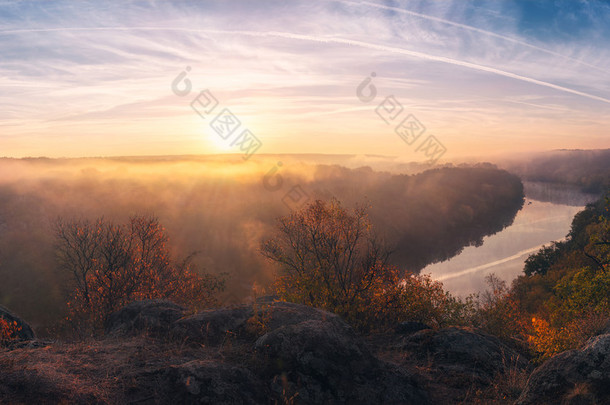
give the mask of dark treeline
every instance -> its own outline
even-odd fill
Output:
[[[445,260],[459,253],[467,246],[481,244],[484,236],[495,233],[510,225],[523,203],[523,187],[519,178],[489,165],[474,167],[443,168],[430,170],[416,175],[399,175],[379,174],[368,168],[352,170],[339,167],[319,166],[316,185],[330,191],[339,199],[352,205],[359,203],[364,195],[371,206],[370,213],[373,224],[384,233],[388,243],[393,249],[391,260],[396,264],[416,272],[431,263]],[[331,194],[323,196],[329,198]]]
[[[192,161],[168,158],[156,160],[134,159],[53,160],[45,159],[20,160],[10,159],[0,160],[0,302],[38,325],[51,324],[64,314],[64,274],[58,272],[53,225],[59,216],[67,220],[103,218],[123,223],[134,215],[156,215],[170,237],[169,246],[176,258],[199,252],[192,261],[198,269],[215,274],[228,273],[226,300],[247,296],[251,291],[253,283],[263,287],[271,284],[273,267],[259,253],[260,242],[273,234],[277,218],[290,212],[283,200],[292,187],[299,184],[311,199],[336,197],[347,207],[368,204],[371,222],[395,251],[393,261],[408,270],[417,271],[429,263],[449,258],[468,245],[481,243],[483,236],[499,231],[511,222],[523,202],[523,188],[518,178],[491,166],[441,168],[414,175],[395,175],[366,168],[354,169],[327,165],[285,164],[278,173],[282,176],[279,189],[263,186],[262,177],[277,163],[277,159],[243,163],[236,160],[221,161],[217,158]]]

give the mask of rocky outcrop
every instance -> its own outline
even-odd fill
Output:
[[[258,358],[264,366],[264,372],[271,376],[272,381],[271,386],[272,391],[294,399],[298,403],[315,403],[386,404],[397,403],[418,404],[427,403],[427,398],[413,378],[374,357],[362,341],[349,326],[333,316],[328,320],[308,320],[279,327],[261,336],[256,342],[254,347]]]
[[[529,365],[527,359],[495,337],[484,333],[465,328],[451,327],[439,330],[426,329],[420,331],[405,338],[402,343],[402,350],[409,352],[421,362],[432,368],[449,381],[453,381],[462,384],[465,380],[470,384],[488,385],[496,375],[504,373],[511,367],[521,370],[526,369]]]
[[[27,341],[35,339],[35,335],[32,329],[29,324],[6,308],[0,305],[0,318],[1,318],[10,323],[16,322],[17,329],[16,338],[22,341]]]
[[[184,315],[184,308],[167,300],[145,300],[132,302],[120,310],[110,315],[109,319],[106,326],[106,332],[110,334],[121,335],[126,335],[144,332],[149,332],[159,334],[167,334],[174,323]]]
[[[165,373],[164,380],[169,384],[167,398],[171,404],[216,404],[220,405],[245,404],[264,404],[266,396],[263,383],[247,368],[210,361],[195,360],[179,365],[170,367]]]
[[[248,320],[255,314],[251,306],[241,306],[234,308],[225,308],[213,310],[209,310],[178,320],[172,325],[171,332],[173,337],[184,341],[209,345],[219,345],[223,343],[225,339],[243,331]]]
[[[197,314],[176,320],[169,328],[171,335],[176,339],[188,342],[210,345],[220,345],[228,338],[256,339],[260,334],[272,331],[283,326],[288,326],[311,320],[318,320],[335,324],[345,324],[337,315],[321,310],[307,306],[292,303],[275,301],[263,304],[247,305],[203,311]]]
[[[605,404],[610,403],[610,334],[603,334],[589,340],[582,349],[566,351],[555,356],[545,362],[532,373],[523,392],[516,404],[520,405],[535,404]]]
[[[192,359],[185,363],[155,370],[153,375],[166,375],[160,380],[171,382],[164,396],[180,403],[273,403],[318,404],[327,403],[350,404],[427,404],[427,396],[412,375],[398,367],[377,359],[363,340],[337,315],[307,306],[275,301],[204,311],[191,316],[184,316],[181,308],[163,301],[144,301],[131,304],[110,317],[109,329],[116,336],[122,333],[128,335],[145,330],[165,331],[169,340],[226,353],[226,359]],[[231,360],[236,356],[240,359],[236,362]],[[137,377],[144,381],[150,377]]]
[[[181,307],[163,299],[133,302],[110,316],[108,323],[109,338],[78,343],[48,344],[43,350],[37,346],[18,347],[0,351],[0,397],[8,403],[43,403],[48,396],[67,403],[251,404],[382,404],[473,403],[473,395],[482,391],[481,403],[486,403],[485,390],[492,389],[504,374],[521,369],[523,382],[528,368],[528,361],[513,348],[492,336],[465,328],[423,329],[426,325],[413,322],[398,325],[394,330],[363,337],[359,335],[337,315],[307,306],[271,300],[189,314]],[[522,398],[523,404],[543,403],[555,393],[580,400],[591,398],[594,404],[607,402],[604,387],[610,383],[606,377],[610,372],[605,355],[610,348],[609,334],[582,350],[564,354],[573,369],[562,363],[537,370],[539,377],[533,376]],[[516,400],[520,390],[509,397]],[[561,392],[562,383],[568,387]]]

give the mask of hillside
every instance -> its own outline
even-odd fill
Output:
[[[408,322],[396,325],[394,332],[360,336],[334,314],[301,305],[279,302],[266,297],[255,304],[206,311],[192,315],[184,313],[183,309],[167,301],[134,302],[115,314],[105,338],[71,343],[33,340],[17,342],[0,351],[0,402],[4,404],[38,403],[43,404],[75,403],[212,404],[459,404],[535,404],[585,400],[602,403],[610,399],[606,389],[610,368],[607,363],[591,365],[601,356],[610,356],[610,334],[603,334],[592,340],[584,350],[568,352],[556,357],[534,370],[527,354],[514,343],[468,328],[432,329],[422,323]],[[588,372],[597,370],[599,378]]]
[[[524,371],[528,368],[526,359],[494,337],[465,329],[430,330],[424,325],[406,325],[394,333],[365,337],[359,336],[336,315],[300,305],[262,300],[255,306],[242,306],[212,310],[189,316],[179,307],[166,301],[134,302],[115,315],[105,339],[75,343],[41,342],[23,343],[0,353],[0,396],[4,403],[152,403],[257,404],[290,403],[401,404],[458,403],[480,390],[487,390],[485,395],[492,395],[490,387],[500,374],[511,372],[507,364],[514,361],[514,370]]]

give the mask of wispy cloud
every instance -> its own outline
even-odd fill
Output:
[[[430,21],[436,22],[455,27],[468,31],[499,39],[547,54],[559,57],[605,73],[610,73],[610,71],[602,67],[591,64],[585,61],[532,44],[520,39],[483,29],[437,17],[397,7],[388,6],[376,3],[366,1],[332,0],[347,4],[358,6],[366,6],[386,10],[390,10],[402,14],[406,14],[424,19]]]
[[[587,130],[587,145],[607,146],[604,136],[610,99],[609,44],[590,40],[601,32],[607,32],[610,21],[604,5],[590,2],[585,9],[556,11],[553,18],[560,23],[568,11],[592,26],[569,38],[537,32],[520,4],[509,2],[443,2],[397,1],[390,5],[371,1],[331,0],[282,2],[266,0],[257,3],[242,1],[171,2],[75,3],[69,2],[37,3],[28,1],[0,3],[0,155],[47,154],[160,154],[172,143],[183,153],[214,152],[204,123],[194,117],[186,99],[175,98],[168,87],[175,76],[187,66],[192,66],[190,77],[196,89],[209,88],[225,104],[268,137],[270,152],[329,151],[314,134],[331,134],[325,137],[337,153],[395,153],[401,142],[374,112],[374,105],[362,105],[355,96],[355,87],[371,72],[377,72],[378,102],[392,93],[434,133],[446,141],[452,154],[479,148],[482,154],[497,148],[536,148],[577,147],[583,141],[569,135]]]

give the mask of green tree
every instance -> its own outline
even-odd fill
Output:
[[[550,268],[559,258],[562,252],[562,248],[563,244],[554,241],[551,245],[542,247],[537,253],[530,256],[526,259],[524,267],[524,273],[528,276],[539,274],[543,275],[547,273]]]

